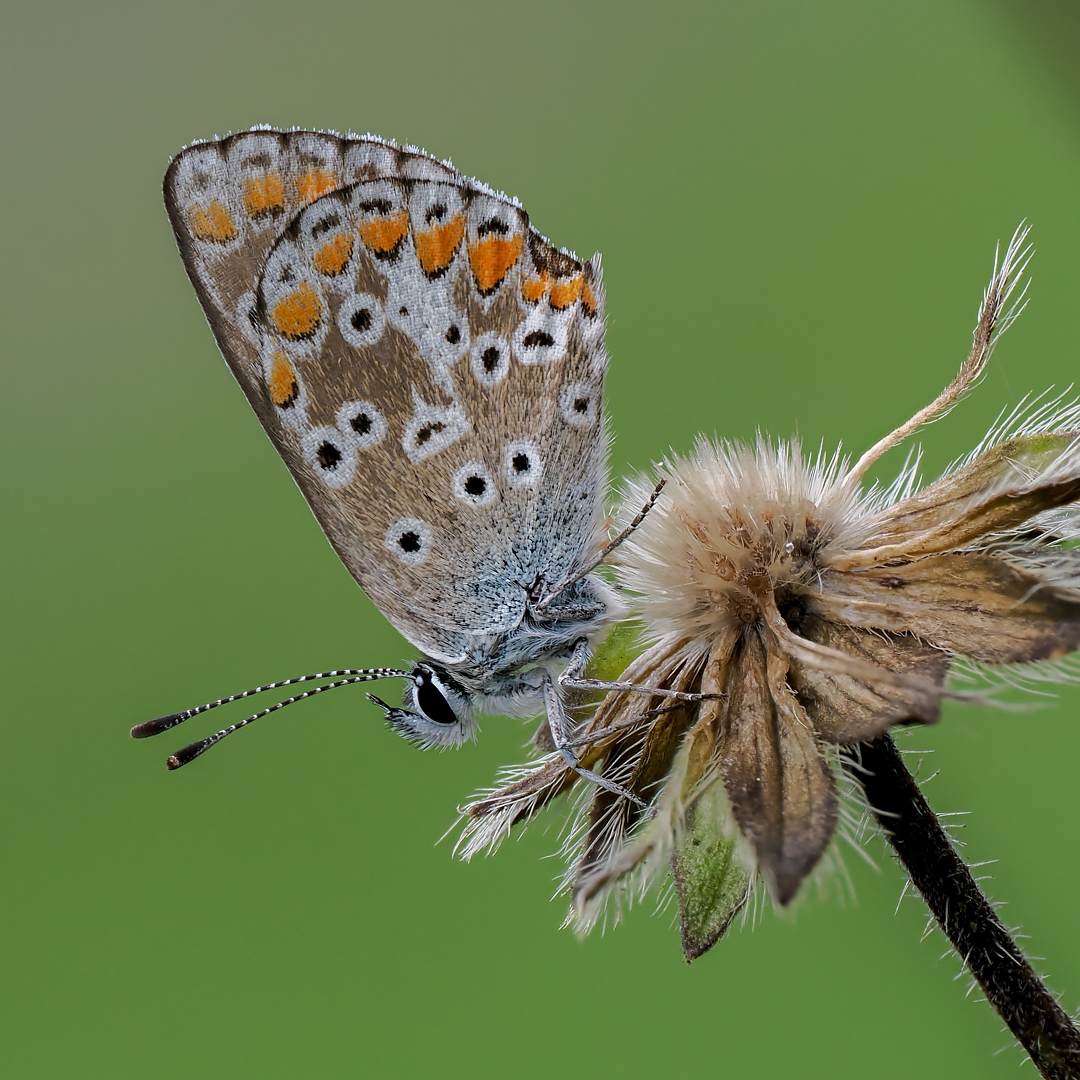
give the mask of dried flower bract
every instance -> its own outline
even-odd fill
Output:
[[[980,377],[997,340],[1024,305],[1016,290],[1030,254],[1024,227],[1014,236],[982,300],[971,354],[942,395],[852,464],[838,456],[806,459],[797,443],[699,442],[694,455],[666,459],[656,471],[667,482],[662,498],[618,551],[618,581],[635,596],[650,646],[621,673],[620,680],[715,697],[697,703],[632,692],[611,693],[581,727],[584,761],[648,803],[647,810],[605,789],[590,789],[567,842],[575,919],[587,929],[613,898],[618,902],[669,869],[673,872],[688,959],[711,947],[735,915],[759,873],[778,904],[789,904],[833,840],[842,808],[837,782],[838,749],[875,738],[894,724],[936,721],[954,657],[991,665],[1035,664],[1060,658],[1080,645],[1080,555],[1071,545],[1080,533],[1080,407],[1060,402],[1011,415],[972,453],[936,482],[920,490],[917,454],[889,488],[864,490],[863,478],[881,455],[951,408]],[[529,816],[575,782],[560,760],[552,755],[513,776],[514,783],[466,808],[465,854],[495,846],[514,822]],[[623,505],[632,513],[652,492],[656,478],[641,477],[625,485]]]

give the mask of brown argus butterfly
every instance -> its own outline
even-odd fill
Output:
[[[601,402],[605,368],[603,293],[599,256],[583,263],[537,234],[521,205],[412,147],[400,147],[377,138],[255,129],[186,148],[170,163],[163,192],[181,256],[223,355],[340,559],[397,630],[423,655],[411,669],[349,669],[286,680],[139,725],[133,736],[155,735],[207,709],[275,687],[329,677],[333,680],[188,746],[168,759],[171,769],[185,764],[235,729],[292,701],[344,684],[391,677],[407,680],[402,708],[370,695],[396,730],[422,747],[458,745],[475,734],[474,711],[524,715],[545,711],[552,740],[572,769],[623,795],[625,790],[582,769],[569,740],[562,686],[579,684],[592,644],[624,610],[609,585],[590,573],[610,547],[602,551],[608,439]]]

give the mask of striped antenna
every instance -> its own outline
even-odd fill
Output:
[[[170,770],[180,768],[235,731],[266,715],[299,701],[338,687],[386,678],[408,678],[411,672],[395,668],[376,668],[372,669],[343,669],[311,674],[262,685],[179,713],[166,715],[134,726],[130,731],[131,738],[146,738],[162,733],[195,716],[217,707],[269,690],[327,678],[336,680],[286,699],[229,726],[208,737],[186,746],[168,758],[167,765]]]

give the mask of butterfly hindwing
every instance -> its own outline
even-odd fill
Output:
[[[602,290],[598,260],[583,264],[536,234],[522,208],[428,157],[374,140],[257,131],[190,148],[177,157],[166,176],[166,200],[186,265],[229,365],[335,549],[358,582],[401,632],[428,655],[452,661],[483,636],[505,632],[520,623],[529,590],[559,584],[596,550],[607,444],[601,406],[604,370]]]

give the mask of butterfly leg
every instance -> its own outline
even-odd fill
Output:
[[[572,747],[569,732],[569,722],[561,692],[565,677],[579,675],[586,667],[590,653],[588,639],[582,638],[576,642],[569,662],[557,682],[549,678],[545,684],[544,691],[547,720],[555,747],[562,755],[568,766],[579,775],[605,789],[642,807],[647,805],[641,798],[622,786],[580,766],[580,754]]]
[[[575,643],[570,660],[558,679],[560,686],[571,689],[617,691],[642,693],[686,701],[698,701],[722,697],[724,695],[712,694],[688,693],[663,688],[628,682],[588,679],[581,677],[587,666],[590,653],[587,639],[581,638]]]
[[[559,686],[555,680],[550,679],[545,683],[544,691],[546,714],[555,748],[560,752],[568,767],[585,779],[644,808],[647,804],[637,795],[620,785],[600,775],[582,767],[580,763],[580,756],[570,744],[568,732],[568,719]]]
[[[616,722],[606,727],[590,730],[583,734],[571,737],[567,743],[570,748],[589,745],[607,737],[647,724],[657,716],[683,708],[684,706],[676,704],[661,707],[647,711],[628,720]]]
[[[687,693],[663,688],[628,682],[598,680],[572,677],[565,671],[559,680],[561,686],[572,689],[597,690],[644,693],[660,697],[672,698],[683,701],[698,701],[722,698],[722,694]]]

